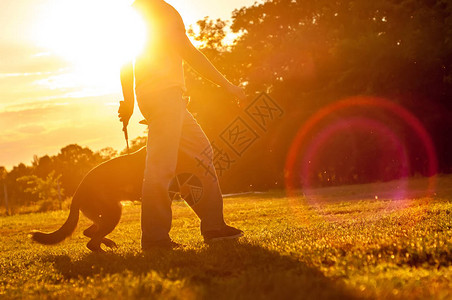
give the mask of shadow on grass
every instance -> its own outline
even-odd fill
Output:
[[[327,278],[318,270],[310,267],[294,258],[270,251],[257,245],[240,242],[221,242],[199,250],[178,250],[168,251],[158,250],[137,254],[89,254],[81,260],[73,261],[67,256],[55,256],[43,258],[48,261],[53,261],[55,269],[66,279],[76,279],[125,273],[132,273],[133,277],[144,278],[150,273],[156,273],[161,281],[181,281],[192,290],[196,291],[195,298],[220,299],[356,299],[344,286],[341,282]],[[152,291],[153,296],[160,296],[163,290],[147,289]],[[152,295],[142,294],[135,296],[140,297]]]

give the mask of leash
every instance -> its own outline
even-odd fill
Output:
[[[128,135],[127,125],[124,121],[123,124],[123,129],[122,129],[124,133],[125,138],[127,147],[127,155],[130,155],[130,150],[129,146]]]
[[[127,149],[127,155],[130,155],[129,140],[127,127],[128,125],[128,121],[123,121],[123,126],[122,131],[124,132],[124,136],[126,141]],[[124,102],[125,101],[120,101],[120,107]]]

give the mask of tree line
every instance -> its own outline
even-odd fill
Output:
[[[414,175],[431,176],[433,168],[437,174],[452,172],[452,143],[450,137],[452,126],[452,2],[444,0],[379,0],[309,1],[273,0],[236,10],[230,24],[221,20],[204,19],[198,22],[200,30],[191,32],[202,45],[202,50],[228,78],[244,83],[249,96],[264,90],[284,111],[284,117],[263,133],[256,129],[261,138],[225,177],[222,186],[227,189],[266,188],[282,188],[287,179],[288,155],[298,134],[314,116],[344,100],[361,96],[385,100],[395,105],[393,112],[376,104],[372,106],[351,106],[346,109],[331,111],[306,135],[297,158],[291,163],[296,174],[295,187],[303,187],[303,176],[309,177],[311,186],[323,186],[391,180]],[[192,99],[192,110],[199,112],[199,120],[210,136],[218,136],[226,123],[234,119],[237,113],[211,84],[200,79],[192,71],[188,81]],[[313,162],[307,168],[302,165],[307,150],[316,148]],[[240,36],[233,45],[225,44],[225,38],[228,28]],[[434,150],[434,158],[426,152],[430,141]],[[308,173],[302,176],[304,168]],[[340,125],[348,122],[348,127]]]

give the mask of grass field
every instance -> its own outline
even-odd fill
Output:
[[[175,241],[185,244],[185,248],[172,251],[157,250],[146,253],[140,251],[140,205],[125,205],[121,223],[109,237],[116,241],[120,247],[105,254],[91,254],[85,247],[87,240],[81,233],[90,223],[83,216],[73,237],[56,246],[42,246],[31,242],[28,235],[32,229],[51,231],[59,227],[68,216],[66,211],[0,217],[0,299],[30,298],[53,299],[134,299],[147,298],[156,299],[418,299],[452,299],[452,177],[438,177],[436,193],[430,198],[423,192],[427,179],[413,179],[408,182],[409,191],[402,200],[391,200],[391,190],[400,184],[396,182],[322,189],[314,191],[307,196],[287,197],[282,191],[225,198],[225,215],[228,222],[244,230],[246,236],[235,242],[222,242],[208,246],[203,243],[199,230],[199,222],[192,211],[182,202],[173,203],[174,219],[171,235]]]

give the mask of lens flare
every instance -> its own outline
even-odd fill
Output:
[[[385,198],[402,200],[410,196],[407,177],[414,173],[413,166],[410,160],[409,154],[412,150],[406,140],[407,134],[415,137],[417,144],[421,145],[422,151],[426,164],[422,173],[429,177],[427,188],[422,191],[423,196],[430,196],[435,192],[436,179],[435,175],[438,169],[438,163],[434,146],[430,136],[420,121],[408,110],[397,104],[382,98],[360,96],[339,101],[322,109],[309,119],[305,123],[296,135],[288,154],[285,166],[285,184],[288,195],[292,197],[297,195],[297,189],[301,189],[308,198],[308,202],[317,201],[309,196],[309,191],[314,186],[313,179],[315,166],[322,160],[322,152],[336,139],[341,135],[352,132],[364,134],[372,132],[379,146],[385,152],[377,159],[381,162],[372,162],[376,165],[383,165],[380,170],[381,180],[385,180],[383,172],[386,162],[391,161],[398,170],[393,176],[396,179],[400,179],[399,184],[391,191],[386,192]],[[376,115],[394,119],[408,131],[401,134],[393,124],[382,121]],[[374,114],[359,114],[360,110],[364,110]]]
[[[374,120],[356,117],[345,120],[340,120],[331,124],[320,132],[308,146],[305,151],[305,155],[301,159],[300,170],[301,185],[305,195],[308,195],[308,201],[313,199],[310,194],[310,189],[313,185],[311,178],[312,171],[319,162],[321,158],[318,154],[322,149],[328,147],[328,143],[333,137],[345,132],[353,131],[354,133],[361,131],[364,133],[373,132],[381,145],[386,145],[387,149],[381,155],[381,163],[377,163],[378,170],[383,170],[391,160],[398,167],[397,174],[390,174],[398,178],[403,178],[394,191],[377,191],[373,194],[385,195],[385,198],[402,199],[406,198],[406,193],[407,183],[406,178],[408,177],[410,164],[405,146],[400,139],[389,127],[382,123]],[[354,143],[354,147],[359,147],[359,143]],[[380,174],[383,176],[386,174]]]

